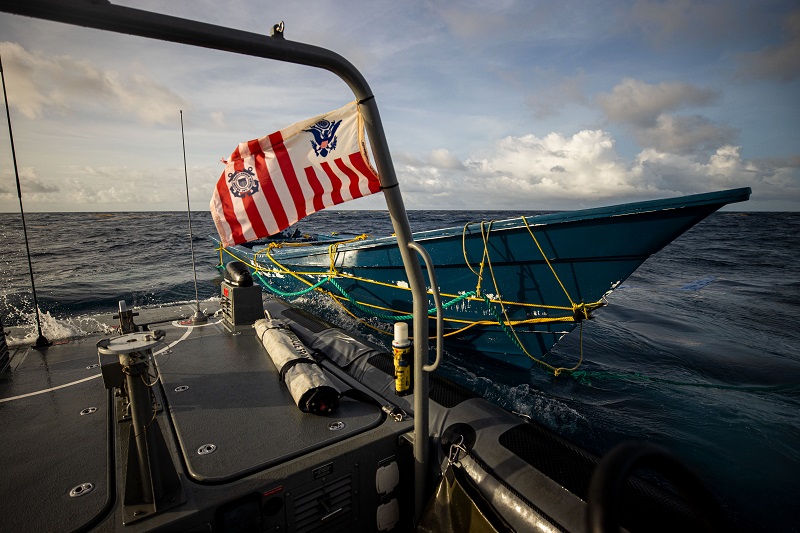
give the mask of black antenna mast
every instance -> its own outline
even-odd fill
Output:
[[[27,258],[29,269],[38,336],[34,346],[37,348],[44,348],[52,344],[42,333],[41,321],[40,318],[32,265],[22,199],[21,187],[17,163],[8,101],[4,74],[2,66],[2,60],[0,55],[0,78],[2,78],[2,85],[7,118],[14,170],[19,201]]]
[[[190,246],[192,261],[192,265],[194,276],[194,282],[196,301],[196,310],[191,319],[192,323],[198,324],[207,322],[207,316],[200,310],[195,260],[193,248],[193,237],[191,221],[191,212],[189,198],[188,175],[186,159],[185,142],[183,119],[182,110],[180,110],[181,129],[182,137],[185,181],[187,200],[187,213],[189,229]]]

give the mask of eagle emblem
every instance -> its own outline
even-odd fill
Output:
[[[230,192],[235,196],[241,198],[253,195],[259,191],[259,182],[251,166],[246,169],[228,174],[228,183]]]
[[[331,151],[335,150],[337,142],[336,132],[342,121],[340,120],[333,122],[323,119],[304,131],[312,133],[314,139],[310,141],[317,156],[326,157]]]

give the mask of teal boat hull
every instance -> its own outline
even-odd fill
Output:
[[[432,259],[444,305],[446,349],[466,353],[477,353],[517,367],[529,368],[538,362],[552,368],[570,368],[578,361],[552,361],[546,356],[553,346],[596,308],[603,305],[604,297],[626,279],[649,257],[725,204],[746,201],[751,193],[749,187],[718,192],[504,220],[415,233],[413,239],[425,247]],[[395,238],[386,237],[336,243],[332,248],[330,241],[307,242],[302,246],[280,246],[269,249],[264,245],[219,248],[221,266],[232,260],[245,261],[257,275],[255,280],[282,297],[291,297],[311,290],[327,292],[354,314],[380,324],[389,333],[391,322],[409,319],[412,308],[411,295]]]

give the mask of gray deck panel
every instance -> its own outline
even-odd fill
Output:
[[[0,531],[55,531],[76,529],[89,522],[103,511],[109,497],[108,484],[109,457],[108,394],[99,377],[41,394],[0,402],[0,500],[6,510],[0,520]],[[44,351],[30,350],[12,372],[0,374],[0,399],[6,399],[70,383],[97,374],[99,369],[85,369],[96,361],[95,340],[83,340],[54,346]],[[85,481],[94,484],[94,490],[78,498],[71,498],[68,491]],[[80,411],[88,407],[97,407],[96,413],[81,416]],[[14,505],[13,510],[5,505]]]
[[[171,415],[190,475],[199,481],[216,482],[238,478],[247,474],[288,460],[301,454],[341,440],[378,425],[384,419],[380,409],[372,405],[343,398],[338,409],[330,416],[325,417],[301,412],[292,399],[265,350],[251,329],[234,336],[222,334],[221,326],[212,325],[195,329],[190,337],[173,346],[172,353],[157,357]],[[207,444],[213,444],[218,448],[211,454],[199,456],[196,449]],[[328,427],[334,422],[344,422],[344,429],[332,430]],[[180,336],[180,330],[170,330],[167,341]],[[188,386],[188,391],[176,392],[175,387]]]

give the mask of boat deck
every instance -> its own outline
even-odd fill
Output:
[[[151,457],[160,477],[174,480],[154,507],[142,500],[131,419],[113,389],[108,391],[109,367],[99,368],[97,341],[115,336],[112,332],[71,339],[42,350],[12,346],[10,371],[0,373],[0,465],[2,469],[0,531],[96,530],[101,531],[411,531],[414,507],[413,417],[397,421],[383,413],[393,408],[413,415],[413,396],[394,395],[393,357],[278,299],[262,301],[269,314],[287,322],[308,347],[327,355],[320,364],[339,390],[357,389],[361,402],[344,395],[337,410],[327,417],[300,412],[252,327],[239,325],[231,332],[216,316],[200,327],[183,320],[194,310],[186,307],[142,311],[136,322],[166,333],[163,343],[152,348],[155,367],[148,377],[158,409],[147,433],[164,437]],[[588,486],[598,459],[539,426],[492,405],[460,386],[434,374],[430,387],[431,474],[443,462],[460,435],[469,449],[460,464],[478,483],[478,492],[519,531],[584,530]],[[633,479],[625,490],[622,523],[631,531],[688,531],[693,518],[689,509],[669,492]],[[433,493],[434,475],[425,490]]]
[[[96,351],[94,339],[77,339],[42,351],[32,349],[12,350],[12,372],[0,373],[0,462],[3,466],[3,481],[0,485],[0,498],[4,509],[14,511],[3,513],[1,529],[5,531],[40,531],[73,530],[92,521],[109,504],[113,459],[110,454],[113,438],[109,432],[111,395],[104,387],[97,368],[87,368],[97,362],[97,357],[86,357]],[[70,497],[70,491],[86,483],[93,483],[94,489],[79,497]]]
[[[332,417],[309,415],[298,408],[252,328],[233,336],[220,334],[223,327],[216,318],[210,324],[200,328],[188,338],[171,348],[172,353],[160,355],[158,363],[173,423],[190,476],[197,481],[210,482],[229,481],[344,439],[380,424],[383,417],[379,408],[370,404],[344,399]],[[197,453],[198,448],[211,443],[217,448],[214,453],[203,455]],[[343,422],[344,428],[334,431],[327,429],[333,420]],[[338,387],[342,390],[350,388],[342,382]]]
[[[397,435],[409,430],[410,422],[387,421],[379,405],[342,398],[338,409],[328,417],[300,412],[251,327],[231,334],[216,317],[200,327],[167,318],[191,314],[174,309],[157,310],[138,322],[162,321],[149,327],[166,331],[165,344],[153,350],[160,379],[155,395],[160,408],[157,419],[184,490],[186,503],[157,517],[132,522],[135,528],[149,529],[182,519],[187,526],[224,521],[219,515],[203,516],[203,510],[220,502],[276,489],[281,494],[281,507],[295,503],[287,488],[287,478],[307,491],[342,478],[353,492],[365,478],[358,473],[358,459],[374,463],[372,477],[379,461],[396,455]],[[121,404],[105,386],[98,365],[97,340],[113,336],[108,334],[72,339],[42,350],[12,347],[11,371],[0,374],[0,464],[4,465],[0,497],[5,510],[0,529],[10,531],[72,530],[94,525],[120,530],[123,513],[112,511],[124,502],[125,457],[130,419],[121,412]],[[346,374],[333,378],[341,391],[356,386]],[[342,456],[370,443],[370,451],[357,459]],[[281,509],[274,518],[277,525],[283,525],[291,514]],[[277,479],[283,480],[279,487],[269,487]],[[257,500],[255,508],[259,515],[262,502]],[[382,446],[373,444],[382,439],[387,442]]]

